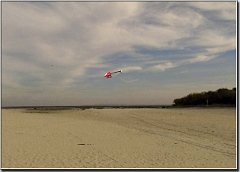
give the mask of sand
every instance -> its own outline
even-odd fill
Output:
[[[177,109],[167,108],[165,109],[81,109],[57,110],[11,109],[2,109],[2,168],[232,168],[236,169],[236,108],[187,108]]]

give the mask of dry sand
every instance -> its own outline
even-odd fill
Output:
[[[65,110],[2,109],[2,168],[236,168],[236,108],[194,108],[172,109],[89,109],[83,110],[79,109]]]

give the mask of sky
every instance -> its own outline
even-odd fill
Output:
[[[172,105],[175,98],[180,98],[189,94],[207,91],[214,91],[220,88],[226,88],[231,89],[236,87],[236,2],[231,2],[2,2],[2,106],[70,106],[93,105]],[[103,77],[106,72],[119,70],[123,69],[123,74],[115,74],[109,80]]]

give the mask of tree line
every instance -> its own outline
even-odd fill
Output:
[[[174,99],[174,106],[190,106],[207,105],[205,106],[212,105],[235,105],[236,107],[236,88],[230,89],[225,88],[221,88],[215,91],[211,91],[198,93],[192,93],[184,97],[176,99]]]

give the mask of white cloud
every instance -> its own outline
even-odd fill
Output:
[[[206,61],[205,62],[210,60],[214,58],[214,56],[199,55],[197,57],[186,60],[184,60],[181,62],[179,63],[191,63],[202,62]]]
[[[236,48],[236,44],[235,39],[234,37],[228,37],[222,33],[216,30],[207,30],[203,32],[197,41],[196,42],[198,41],[200,47],[201,46],[205,46],[207,47],[206,50],[209,51],[207,52],[212,54],[217,53],[224,52],[228,50],[232,50]]]
[[[232,2],[234,1],[230,2],[188,2],[189,5],[197,8],[203,10],[213,11],[215,10],[222,11],[231,10],[235,9],[236,5],[236,2]]]
[[[161,63],[157,65],[152,66],[150,69],[152,71],[160,70],[161,71],[166,71],[164,70],[169,69],[177,66],[175,65],[177,64],[173,64],[172,62],[163,62],[165,63]]]
[[[127,66],[120,69],[124,71],[122,72],[129,72],[142,70],[143,69],[139,66]]]

